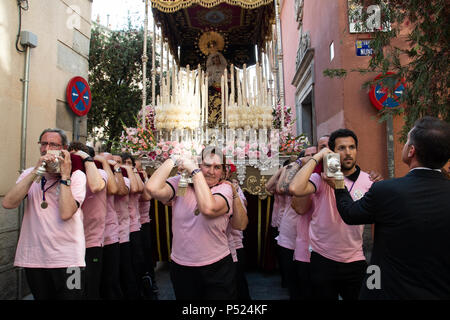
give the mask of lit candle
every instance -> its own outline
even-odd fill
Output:
[[[224,109],[223,107],[224,112],[222,116],[223,119],[226,119],[226,117],[225,117],[228,109],[229,103],[228,98],[229,100],[228,91],[228,73],[227,68],[225,68],[224,73],[224,92],[225,102]],[[224,120],[221,122],[224,123]]]
[[[231,83],[230,81],[231,89],[231,102],[230,104],[234,105],[235,101],[235,90],[234,73],[234,66],[232,63],[231,68]]]
[[[225,103],[224,96],[225,95],[224,92],[225,91],[224,84],[224,77],[222,74],[221,79],[221,108],[222,124],[224,121],[224,107]]]
[[[243,67],[243,87],[242,94],[243,102],[244,106],[247,106],[247,73],[246,64],[244,64]]]
[[[206,125],[208,124],[208,110],[209,106],[208,99],[208,89],[209,91],[208,84],[208,75],[206,75],[205,84],[205,93],[206,91],[205,97],[206,101],[205,108]]]

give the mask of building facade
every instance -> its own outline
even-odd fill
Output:
[[[0,169],[3,173],[0,182],[0,201],[19,176],[22,149],[21,140],[22,125],[23,85],[25,62],[25,54],[16,50],[16,38],[21,21],[21,31],[29,31],[37,36],[37,46],[30,49],[28,107],[26,128],[25,167],[34,166],[39,157],[38,136],[46,128],[57,127],[66,131],[69,139],[85,140],[87,134],[86,117],[76,117],[66,102],[66,88],[70,79],[79,75],[87,80],[88,72],[88,62],[91,22],[91,12],[92,0],[47,0],[45,1],[21,1],[22,8],[19,20],[19,9],[17,1],[0,1],[0,38],[2,42],[0,49],[0,104],[2,112],[0,131],[2,138],[0,144],[3,151],[0,156]],[[27,293],[25,281],[13,264],[20,227],[18,209],[6,210],[0,207],[0,299],[19,299]],[[18,49],[24,49],[19,42]]]
[[[362,41],[372,38],[370,32],[355,32],[354,24],[350,23],[349,4],[348,0],[285,0],[280,2],[281,33],[283,46],[284,87],[286,104],[295,109],[297,120],[297,132],[306,134],[315,143],[319,137],[340,128],[347,128],[355,131],[359,140],[358,163],[364,171],[375,170],[388,178],[388,167],[386,123],[380,123],[377,109],[371,104],[367,90],[361,87],[366,81],[374,79],[377,74],[361,74],[349,70],[367,67],[370,59],[368,52],[360,49]],[[393,120],[395,177],[406,174],[407,168],[401,161],[402,145],[399,141],[399,133],[403,124],[399,116]],[[348,71],[347,76],[343,78],[331,78],[323,75],[325,69],[344,69]],[[406,39],[401,37],[395,40],[404,44]],[[377,22],[378,15],[369,23]]]

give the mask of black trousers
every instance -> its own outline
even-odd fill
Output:
[[[151,231],[151,227],[150,223],[145,223],[141,225],[141,232],[144,258],[145,270],[147,274],[148,272],[151,278],[154,283],[155,278],[155,274],[154,267],[155,267],[152,255],[152,250]]]
[[[279,252],[280,256],[280,269],[282,276],[285,280],[289,291],[290,299],[293,300],[297,300],[299,295],[298,281],[294,261],[294,250],[288,249],[278,245],[277,248]]]
[[[239,300],[251,300],[251,298],[249,292],[248,283],[246,279],[245,272],[245,266],[246,262],[245,249],[241,248],[236,250],[237,256],[238,261],[234,264],[236,264],[236,277],[238,297],[236,298]]]
[[[103,256],[102,271],[100,289],[100,295],[102,299],[107,300],[117,300],[123,297],[120,284],[120,250],[119,243],[118,242],[111,244],[103,246]]]
[[[138,291],[140,298],[143,294],[143,278],[145,274],[145,262],[143,250],[143,244],[141,235],[141,231],[130,232],[130,242],[131,256],[132,266],[135,278]]]
[[[91,248],[86,248],[85,255],[86,268],[85,269],[85,277],[86,281],[85,283],[84,298],[87,300],[100,300],[100,288],[102,269],[103,251],[103,247],[89,247]]]
[[[312,289],[311,280],[310,267],[310,263],[295,260],[294,262],[296,273],[297,279],[298,295],[293,298],[296,300],[308,300],[312,299]]]
[[[170,266],[170,274],[175,294],[177,300],[233,300],[237,299],[236,273],[236,266],[230,254],[224,258],[210,265],[195,267],[187,266],[183,266],[171,261]]]
[[[312,252],[310,265],[311,269],[311,280],[313,296],[314,299],[327,300],[337,300],[339,295],[345,300],[357,300],[359,295],[360,290],[367,266],[366,260],[362,260],[348,263],[342,263],[328,259],[315,252]]]
[[[132,264],[132,259],[131,255],[130,242],[119,243],[120,251],[120,279],[121,289],[123,294],[123,298],[127,300],[134,300],[139,298],[139,292],[137,287],[135,273],[134,275]]]
[[[85,283],[84,274],[84,267],[75,267],[71,268],[53,268],[49,269],[43,268],[24,268],[28,284],[35,300],[78,300],[83,299],[83,292]]]

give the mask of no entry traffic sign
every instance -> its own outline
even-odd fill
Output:
[[[381,110],[383,107],[392,108],[398,107],[400,104],[400,99],[406,88],[405,80],[402,79],[396,83],[393,91],[392,91],[381,83],[379,83],[371,87],[371,89],[369,92],[369,97],[372,103],[376,109]],[[384,77],[394,74],[393,72],[387,72],[386,75],[380,74],[374,80],[378,80]]]
[[[91,106],[92,99],[91,92],[89,86],[87,82],[84,78],[78,76],[71,79],[68,84],[66,91],[66,98],[69,105],[75,114],[79,116],[83,116],[87,114]]]

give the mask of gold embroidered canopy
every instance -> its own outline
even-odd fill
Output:
[[[262,49],[266,41],[270,39],[275,15],[274,0],[152,0],[152,10],[155,21],[161,27],[163,35],[169,45],[170,51],[179,65],[183,67],[189,64],[190,66],[205,65],[208,53],[206,49],[210,42],[210,38],[214,36],[216,43],[220,48],[219,50],[224,56],[228,62],[240,67],[244,64],[251,65],[255,63],[255,45]]]
[[[163,12],[173,12],[197,4],[207,8],[211,8],[221,3],[225,3],[242,7],[248,9],[253,9],[273,2],[273,0],[151,0],[152,6]]]

